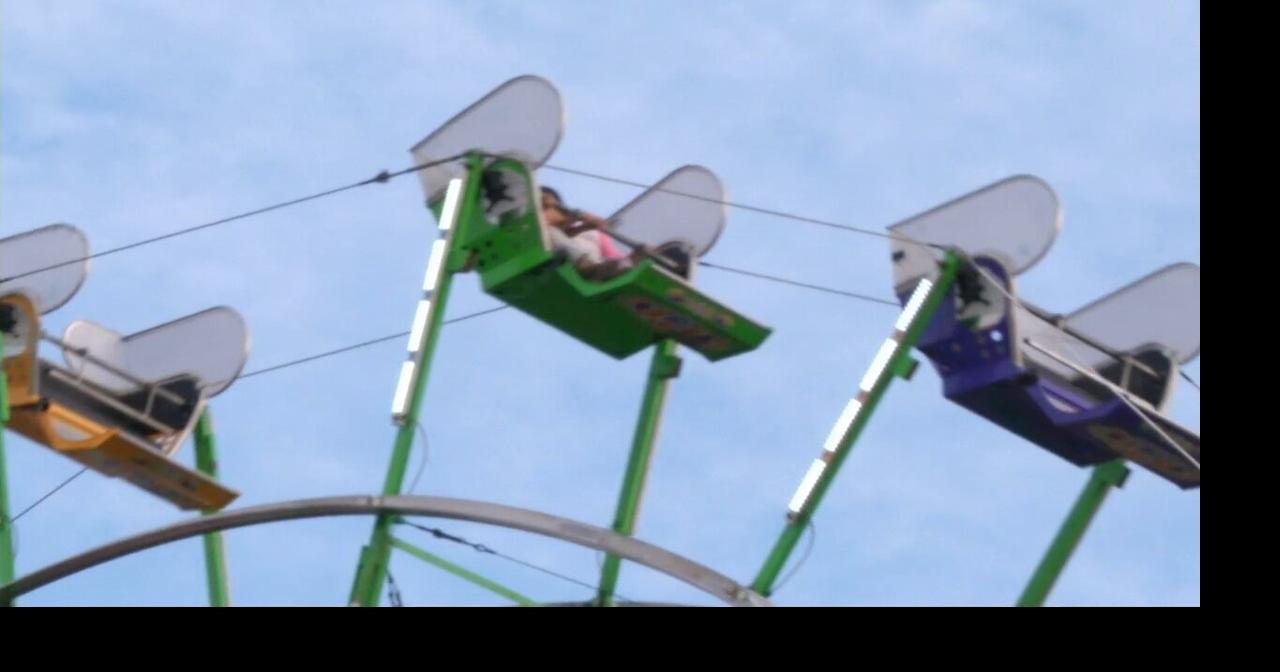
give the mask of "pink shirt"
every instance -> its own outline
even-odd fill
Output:
[[[601,253],[605,259],[619,259],[627,256],[619,251],[610,237],[606,234],[601,234],[599,238]]]

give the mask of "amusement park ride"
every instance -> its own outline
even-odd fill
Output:
[[[16,578],[3,448],[0,442],[0,602],[6,603],[51,581],[122,555],[190,536],[204,535],[211,604],[229,604],[220,531],[242,525],[326,515],[373,515],[371,538],[359,554],[349,604],[375,606],[384,591],[390,555],[397,548],[527,605],[532,601],[415,547],[392,533],[406,516],[423,515],[485,522],[550,536],[607,552],[593,605],[613,606],[622,559],[668,573],[733,605],[768,605],[779,575],[859,435],[895,378],[910,378],[918,366],[911,349],[924,353],[942,377],[944,397],[1078,466],[1093,467],[1093,474],[1018,604],[1041,605],[1110,488],[1122,486],[1130,461],[1184,489],[1200,487],[1200,436],[1165,415],[1181,368],[1199,354],[1200,269],[1188,263],[1167,267],[1064,316],[1045,311],[1019,298],[1014,281],[1048,253],[1062,224],[1061,208],[1054,190],[1037,178],[1017,175],[890,226],[894,289],[904,308],[791,500],[782,532],[753,581],[743,585],[702,565],[632,538],[669,385],[681,372],[680,346],[713,362],[750,353],[765,343],[772,331],[695,286],[698,260],[714,246],[725,226],[726,195],[716,174],[698,165],[678,168],[607,218],[603,233],[631,249],[632,262],[607,279],[585,277],[557,241],[563,238],[546,220],[536,172],[555,151],[564,129],[562,99],[552,83],[533,75],[507,81],[411,148],[428,206],[437,219],[440,237],[433,243],[390,413],[398,431],[381,496],[308,500],[223,511],[239,494],[217,480],[213,429],[206,405],[237,379],[249,354],[248,329],[234,309],[216,307],[126,337],[88,321],[73,322],[59,338],[42,330],[40,317],[67,304],[87,277],[89,248],[80,231],[63,223],[0,239],[0,420],[9,428],[104,475],[120,478],[179,507],[204,512],[196,519],[117,542]],[[474,271],[491,296],[596,350],[621,360],[651,348],[651,364],[611,529],[490,503],[401,495],[436,345],[455,275]],[[194,436],[196,468],[182,465],[176,453]],[[62,363],[40,357],[41,344],[62,351]]]

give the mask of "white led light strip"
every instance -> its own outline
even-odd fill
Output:
[[[417,381],[421,356],[430,327],[435,318],[435,313],[438,303],[432,300],[445,271],[444,255],[449,246],[453,228],[459,209],[463,180],[457,177],[449,182],[438,227],[445,237],[433,243],[423,284],[423,296],[416,309],[407,346],[408,357],[402,366],[393,397],[391,410],[393,423],[401,426],[406,420],[411,399],[411,392]]]

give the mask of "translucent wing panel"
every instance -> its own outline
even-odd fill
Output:
[[[677,169],[623,207],[610,218],[613,230],[628,238],[655,248],[667,242],[676,241],[687,242],[698,256],[703,256],[714,245],[725,225],[726,218],[725,191],[718,177],[708,169],[700,166],[685,166]]]
[[[87,276],[89,248],[87,240],[80,230],[68,224],[54,224],[0,240],[0,295],[19,293],[26,295],[39,313],[48,313],[63,305],[73,297]],[[50,267],[54,268],[22,277],[26,273]]]
[[[508,81],[451,119],[411,149],[415,162],[421,164],[448,158],[472,150],[511,156],[536,169],[551,156],[559,142],[563,131],[564,109],[559,92],[548,80],[527,74]],[[464,175],[464,163],[460,160],[423,170],[418,173],[429,202],[442,196],[449,180]]]
[[[971,254],[991,256],[999,260],[1015,275],[1024,272],[1040,260],[1051,247],[1061,227],[1062,213],[1057,195],[1047,183],[1037,177],[1024,175],[1011,177],[946,203],[889,227],[891,233],[916,241],[957,247]],[[895,262],[895,287],[935,274],[935,257],[929,249],[894,239],[891,244]]]
[[[1185,363],[1199,355],[1201,341],[1200,318],[1200,268],[1194,264],[1184,263],[1166,267],[1095,301],[1069,315],[1065,324],[1112,349],[1124,352],[1146,345],[1157,344],[1170,349],[1178,361]]]
[[[1051,323],[1019,305],[1015,305],[1016,338],[1032,341],[1037,345],[1053,352],[1076,365],[1095,371],[1114,361],[1107,354],[1064,332]],[[1069,367],[1033,348],[1022,347],[1021,352],[1032,363],[1042,369],[1048,370],[1067,380],[1077,378],[1079,374]]]
[[[64,351],[64,358],[71,370],[88,380],[121,394],[131,391],[139,386],[133,382],[115,373],[112,369],[130,372],[123,336],[105,327],[86,320],[76,320],[65,330],[63,340],[68,346]],[[102,366],[93,362],[69,348],[81,349],[93,358],[108,365]]]
[[[244,319],[235,311],[224,306],[204,311],[125,337],[92,322],[78,321],[68,326],[63,339],[71,348],[86,348],[90,355],[145,382],[156,382],[180,375],[194,375],[210,397],[226,389],[237,377],[248,359],[249,335]],[[138,387],[131,381],[68,350],[63,351],[68,365],[89,380],[121,393]]]

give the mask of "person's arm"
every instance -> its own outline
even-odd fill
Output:
[[[591,213],[583,211],[576,211],[581,221],[603,231],[607,231],[610,226],[608,221]]]
[[[566,221],[573,222],[569,226],[565,227],[566,234],[572,237],[593,229],[607,233],[609,226],[608,221],[591,213],[579,210],[569,211]]]

